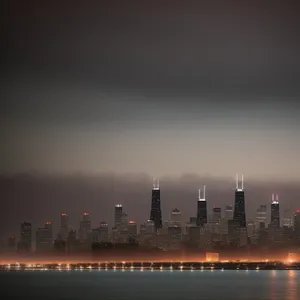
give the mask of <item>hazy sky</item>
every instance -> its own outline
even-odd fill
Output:
[[[3,29],[4,37],[2,61],[3,94],[0,111],[1,157],[0,172],[26,172],[34,170],[50,173],[88,172],[143,172],[156,176],[195,173],[234,177],[236,172],[243,172],[247,178],[287,178],[300,179],[299,97],[300,93],[299,24],[296,7],[289,3],[279,5],[252,1],[250,5],[238,0],[232,7],[220,2],[203,3],[208,1],[174,1],[164,4],[151,1],[92,1],[87,4],[83,1],[65,1],[59,4],[54,1],[12,1],[6,6]]]

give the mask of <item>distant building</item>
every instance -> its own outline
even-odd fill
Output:
[[[271,212],[271,226],[278,229],[280,228],[280,209],[279,205],[278,194],[274,195],[273,193],[272,195]],[[276,195],[276,199],[275,197]]]
[[[197,204],[197,217],[196,224],[197,226],[201,226],[203,227],[206,223],[207,225],[207,204],[205,196],[205,187],[204,185],[203,197],[201,197],[201,192],[199,188],[199,192]]]
[[[295,237],[297,241],[300,241],[300,209],[297,209],[294,216],[294,231]]]
[[[24,222],[22,223],[21,224],[21,228],[20,241],[18,245],[18,249],[20,250],[31,251],[32,245],[32,224],[29,222]]]
[[[222,216],[222,212],[220,207],[214,207],[212,211],[212,215],[211,220],[212,223],[220,223]]]
[[[121,220],[123,212],[123,208],[121,204],[116,204],[115,206],[114,217],[115,221],[115,225],[114,227],[118,228],[121,224]]]
[[[257,229],[261,228],[260,224],[263,223],[265,226],[266,228],[267,220],[267,205],[260,205],[258,209],[256,211],[256,216],[255,225],[256,229]]]
[[[109,230],[107,222],[102,222],[100,223],[99,232],[99,241],[103,243],[104,242],[109,242]]]
[[[292,228],[293,226],[293,214],[290,208],[285,208],[283,212],[283,219],[282,223],[283,227]]]
[[[197,222],[197,217],[190,217],[190,218],[189,222],[191,226],[196,226]]]
[[[224,219],[228,221],[228,220],[232,220],[233,218],[233,206],[231,205],[227,205],[225,208]]]
[[[168,225],[172,226],[176,226],[180,227],[181,225],[181,213],[179,209],[177,208],[176,208],[172,210],[170,218],[170,224]]]
[[[156,231],[157,230],[160,228],[162,228],[162,221],[161,202],[160,193],[159,182],[154,180],[153,179],[153,183],[152,194],[151,203],[150,220],[154,221],[155,227]]]
[[[69,228],[69,218],[67,214],[66,213],[62,213],[61,216],[60,234],[60,238],[64,240],[66,240],[68,236]]]
[[[131,220],[131,221],[128,222],[128,229],[129,241],[136,241],[137,237],[137,224],[136,222]]]
[[[242,177],[242,183],[241,187],[239,187],[238,180],[238,176],[237,174],[236,182],[235,199],[235,203],[233,220],[234,220],[238,223],[240,228],[246,228],[246,222],[245,203],[245,199],[243,181],[243,174]]]
[[[80,242],[85,243],[89,243],[91,240],[91,235],[92,231],[91,226],[91,222],[90,217],[88,212],[84,212],[82,215],[82,220],[80,221],[79,232],[79,238]]]
[[[43,228],[38,228],[36,232],[36,251],[42,251],[49,250],[51,249],[53,245],[52,230],[52,223],[48,221],[49,222],[46,222]]]

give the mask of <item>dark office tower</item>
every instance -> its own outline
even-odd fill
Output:
[[[37,251],[41,251],[50,250],[51,249],[53,245],[52,232],[52,222],[47,221],[44,226],[45,227],[39,228],[37,229],[36,234],[36,249]]]
[[[31,251],[32,243],[32,224],[29,222],[25,222],[21,223],[21,232],[20,239],[19,248],[23,250]]]
[[[300,209],[297,209],[295,214],[294,217],[294,231],[295,237],[298,242],[300,241]]]
[[[203,225],[207,223],[207,204],[205,196],[205,190],[206,186],[204,186],[203,198],[201,198],[201,192],[199,188],[199,192],[197,204],[197,218],[196,225],[199,226],[205,226]]]
[[[79,232],[79,239],[81,242],[86,241],[88,241],[91,233],[92,232],[91,228],[91,224],[90,217],[88,212],[84,212],[82,215],[82,220],[80,221]]]
[[[115,227],[117,228],[121,225],[121,221],[123,213],[122,206],[121,204],[116,204],[115,207],[114,217],[115,219]]]
[[[246,228],[246,224],[245,205],[244,187],[243,184],[243,176],[242,174],[241,187],[239,187],[239,177],[237,173],[236,178],[236,182],[235,199],[235,203],[233,220],[237,223],[238,223],[240,228]]]
[[[61,239],[66,240],[68,236],[69,226],[69,219],[67,214],[66,213],[62,213],[61,216],[61,222],[60,235]]]
[[[279,229],[280,227],[280,214],[279,199],[278,194],[274,195],[275,194],[272,194],[271,211],[271,225],[276,228]]]
[[[162,222],[161,203],[160,196],[159,181],[156,182],[154,178],[153,182],[152,197],[151,201],[151,205],[150,220],[152,220],[154,223],[155,229],[162,228]]]

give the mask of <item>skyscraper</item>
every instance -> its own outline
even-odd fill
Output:
[[[212,211],[211,222],[215,223],[219,223],[221,220],[222,216],[222,212],[220,207],[214,207]]]
[[[242,176],[241,187],[239,187],[239,178],[237,174],[236,181],[235,199],[235,203],[233,220],[238,223],[240,228],[246,228],[246,223],[245,204],[244,188],[243,183],[243,174]]]
[[[294,230],[295,238],[298,240],[296,241],[300,241],[300,209],[297,209],[294,216]]]
[[[225,211],[224,218],[226,221],[234,219],[233,218],[233,207],[232,205],[228,205],[225,207]]]
[[[173,209],[172,209],[171,215],[170,218],[170,222],[169,222],[171,226],[176,226],[180,227],[181,225],[181,213],[179,209],[177,208]]]
[[[66,213],[62,213],[61,216],[61,222],[60,235],[61,239],[66,240],[68,236],[69,226],[69,219],[67,214]]]
[[[21,225],[21,230],[19,247],[17,248],[24,250],[31,251],[32,243],[32,224],[29,222],[22,222]]]
[[[87,242],[91,236],[91,232],[92,232],[91,228],[91,224],[90,217],[88,212],[84,212],[82,215],[82,220],[80,221],[79,232],[79,240],[82,242]]]
[[[280,214],[279,199],[278,194],[272,194],[271,212],[271,225],[276,228],[279,229],[280,227]]]
[[[36,232],[36,250],[38,251],[47,250],[51,249],[53,243],[52,236],[52,223],[48,221],[47,221],[44,226],[43,228],[38,228]]]
[[[162,228],[162,220],[161,205],[160,194],[159,181],[156,182],[154,178],[153,183],[152,196],[151,203],[150,220],[154,221],[155,229]]]
[[[115,219],[115,227],[117,228],[121,225],[121,221],[123,212],[122,205],[120,204],[116,204],[115,207],[114,217]]]
[[[256,211],[256,221],[255,225],[256,229],[264,228],[266,227],[267,219],[267,205],[260,205],[260,206]],[[261,225],[262,224],[264,225]]]
[[[202,199],[201,196],[201,190],[199,189],[198,199],[197,204],[197,218],[196,225],[198,226],[202,226],[207,223],[207,204],[205,196],[205,190],[206,186],[204,186],[203,197]]]

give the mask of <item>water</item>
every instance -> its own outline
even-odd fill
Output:
[[[227,270],[201,271],[154,271],[90,270],[83,271],[30,271],[0,272],[1,295],[7,295],[4,299],[41,299],[45,300],[52,299],[72,299],[123,300],[127,299],[134,300],[170,300],[186,300],[190,299],[207,300],[300,300],[300,271],[231,271]]]

